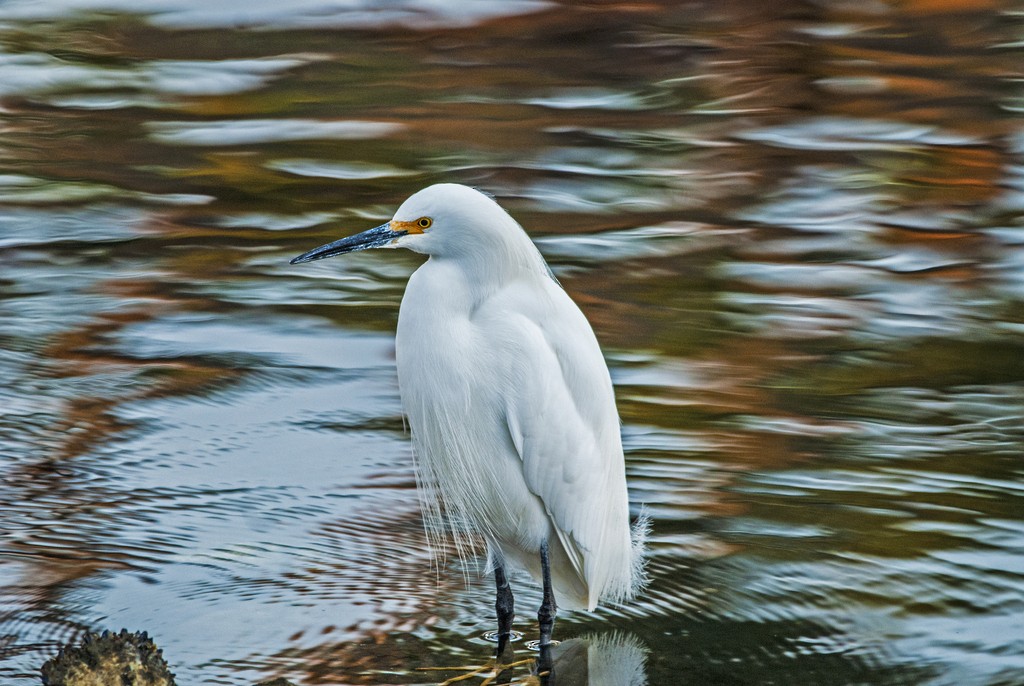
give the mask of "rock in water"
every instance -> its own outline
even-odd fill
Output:
[[[170,672],[161,652],[145,632],[132,634],[123,629],[119,634],[105,631],[101,634],[87,633],[79,647],[63,647],[58,655],[45,663],[41,669],[43,686],[175,686],[174,675]]]

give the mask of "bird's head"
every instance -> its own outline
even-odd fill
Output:
[[[487,241],[488,236],[513,233],[525,235],[511,217],[493,200],[483,193],[467,186],[446,183],[433,185],[414,194],[401,205],[391,220],[379,226],[316,248],[291,260],[291,264],[303,263],[370,248],[404,248],[430,255],[455,255],[470,247]]]

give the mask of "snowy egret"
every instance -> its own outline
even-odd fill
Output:
[[[397,370],[403,408],[410,424],[427,529],[443,525],[451,531],[460,554],[473,532],[484,538],[496,584],[499,656],[509,638],[515,612],[506,570],[510,566],[524,568],[542,583],[543,599],[538,614],[541,647],[550,646],[556,607],[593,610],[600,601],[620,602],[634,595],[642,583],[643,520],[630,527],[620,428],[609,372],[590,324],[553,276],[539,251],[516,221],[486,194],[459,184],[437,184],[413,194],[385,224],[306,252],[290,262],[302,263],[369,248],[406,248],[429,256],[410,278],[401,304],[396,337]]]

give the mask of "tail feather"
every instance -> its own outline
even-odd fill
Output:
[[[606,560],[611,566],[603,566],[599,558],[588,559],[571,534],[556,529],[558,545],[552,548],[552,563],[553,581],[556,591],[567,609],[585,609],[593,612],[600,600],[614,604],[626,602],[636,596],[648,583],[646,568],[646,543],[651,527],[651,520],[645,509],[630,526],[628,548],[619,548],[622,554],[616,561]],[[558,564],[562,558],[570,564]]]
[[[632,598],[645,588],[649,582],[646,566],[647,558],[647,542],[651,528],[651,518],[645,507],[641,509],[639,515],[632,525],[630,533],[631,545],[631,578],[628,596],[622,600]]]

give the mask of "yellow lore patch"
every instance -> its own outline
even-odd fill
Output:
[[[422,217],[413,221],[390,221],[391,229],[396,232],[403,231],[409,234],[421,234],[431,227],[432,223],[432,219],[428,217]]]

